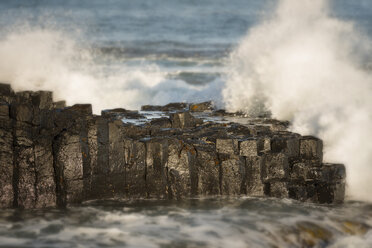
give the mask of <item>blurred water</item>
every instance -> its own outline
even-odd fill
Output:
[[[0,212],[0,247],[182,247],[339,247],[369,247],[372,243],[372,205],[358,202],[349,202],[341,206],[321,206],[285,200],[250,198],[217,198],[213,199],[193,199],[181,202],[144,200],[128,202],[112,201],[92,202],[80,207],[72,207],[66,210],[6,210]]]

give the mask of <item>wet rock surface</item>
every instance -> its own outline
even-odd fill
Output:
[[[304,136],[287,131],[288,122],[262,118],[251,118],[214,109],[211,102],[197,104],[173,103],[163,106],[143,106],[140,112],[122,109],[104,110],[101,116],[92,114],[92,106],[88,104],[78,104],[67,108],[64,102],[53,102],[52,92],[14,92],[9,85],[0,84],[0,208],[14,207],[27,208],[62,207],[92,199],[125,198],[134,199],[138,198],[179,199],[198,196],[241,195],[268,197],[288,198],[319,203],[340,203],[344,201],[346,172],[344,165],[323,163],[322,141],[316,137]]]

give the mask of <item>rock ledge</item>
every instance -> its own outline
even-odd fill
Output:
[[[0,84],[0,208],[14,207],[27,208],[62,207],[87,200],[113,198],[154,198],[177,199],[199,196],[240,195],[288,198],[319,203],[339,203],[343,201],[345,193],[345,169],[344,165],[323,163],[322,141],[315,137],[303,136],[287,131],[288,123],[265,118],[251,119],[219,110],[214,112],[211,102],[196,104],[172,103],[165,106],[143,106],[141,112],[122,109],[104,110],[101,116],[93,115],[91,104],[78,104],[67,108],[64,102],[53,102],[52,92],[40,91],[36,92],[26,91],[15,93],[8,84]]]

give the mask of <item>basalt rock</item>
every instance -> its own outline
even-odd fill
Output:
[[[35,92],[25,91],[16,93],[13,101],[10,106],[10,116],[12,124],[13,146],[12,144],[13,158],[13,185],[14,197],[13,202],[14,206],[25,208],[38,208],[55,206],[56,202],[56,193],[55,174],[53,164],[53,149],[52,145],[53,137],[53,124],[51,110],[53,109],[52,92]]]
[[[3,101],[0,106],[0,207],[12,207],[14,199],[13,182],[13,175],[14,171],[13,166],[14,153],[13,144],[13,122],[10,117],[9,110],[11,99],[6,99],[7,95],[1,97]],[[4,92],[3,85],[0,85],[0,92],[5,93],[10,93],[9,90]]]
[[[141,110],[144,111],[159,111],[166,112],[179,111],[183,111],[187,109],[188,108],[188,104],[186,103],[170,103],[168,104],[163,106],[155,105],[145,105],[141,107]]]
[[[117,119],[124,118],[133,119],[137,119],[144,118],[144,116],[142,115],[137,111],[128,110],[120,108],[115,109],[105,110],[101,112],[102,116],[107,117],[112,117]]]
[[[213,109],[213,105],[211,101],[207,101],[209,102],[197,103],[190,104],[189,109],[192,112],[197,112],[212,111]]]
[[[211,102],[197,104],[173,103],[163,106],[143,106],[141,112],[122,109],[104,110],[101,116],[92,114],[92,106],[88,104],[79,104],[67,107],[64,102],[53,102],[52,92],[40,91],[36,92],[26,91],[14,93],[9,85],[0,83],[0,208],[15,207],[26,208],[63,207],[73,204],[79,204],[86,200],[111,198],[132,199],[141,198],[174,199],[203,196],[229,196],[248,195],[248,196],[289,198],[318,203],[340,203],[344,199],[346,174],[344,165],[323,163],[322,141],[316,137],[304,136],[287,131],[288,122],[262,118],[249,118],[241,114],[213,110]]]

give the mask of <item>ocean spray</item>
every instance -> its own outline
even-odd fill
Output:
[[[329,0],[280,0],[274,13],[258,25],[250,29],[246,36],[232,53],[230,59],[226,85],[223,94],[227,109],[231,111],[244,111],[248,113],[256,113],[265,109],[270,110],[274,118],[292,121],[292,131],[320,136],[325,141],[325,160],[333,162],[343,162],[347,167],[348,196],[353,199],[372,200],[371,187],[372,173],[372,74],[370,69],[371,41],[350,22],[340,20],[331,16],[329,10]]]

